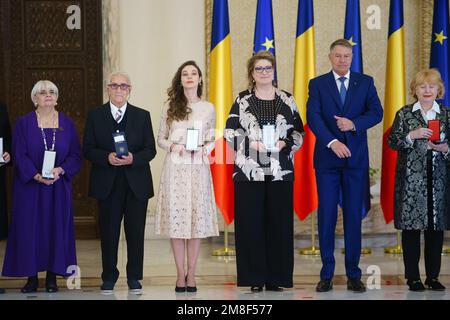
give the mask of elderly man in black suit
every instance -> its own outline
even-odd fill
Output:
[[[154,194],[149,163],[156,155],[156,151],[150,113],[127,102],[132,88],[129,75],[122,72],[117,72],[110,75],[107,87],[110,101],[103,105],[90,111],[88,115],[84,133],[83,150],[84,155],[92,164],[89,189],[89,195],[99,200],[99,220],[101,239],[103,276],[101,289],[103,294],[112,294],[119,275],[117,267],[117,256],[121,222],[124,217],[124,226],[127,243],[127,281],[130,293],[140,294],[142,287],[139,281],[143,276],[144,237],[146,216],[148,201]],[[116,155],[115,140],[112,136],[119,132],[126,140],[128,149],[128,155]]]

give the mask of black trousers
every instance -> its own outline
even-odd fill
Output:
[[[293,246],[293,182],[235,182],[235,237],[237,268],[237,286],[264,286],[265,284],[289,288],[293,286],[294,251]]]
[[[116,282],[119,276],[119,272],[117,268],[117,262],[118,248],[122,218],[124,218],[124,227],[127,245],[127,261],[126,270],[128,279],[137,280],[141,280],[143,276],[144,243],[146,216],[148,201],[143,201],[136,198],[129,186],[123,170],[119,170],[111,193],[107,199],[99,201],[99,207],[100,211],[99,220],[101,238],[102,258],[102,280]]]
[[[424,247],[426,276],[429,279],[438,278],[440,272],[441,262],[441,255],[443,246],[444,232],[435,230],[433,220],[433,210],[432,159],[432,152],[428,150],[427,161],[427,193],[428,197],[427,202],[428,228],[424,233],[425,249]],[[421,251],[420,240],[421,230],[402,230],[402,240],[403,256],[405,268],[405,278],[409,280],[419,280],[420,278],[419,264]]]

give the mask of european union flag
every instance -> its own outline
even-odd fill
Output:
[[[352,46],[353,57],[352,64],[350,70],[353,72],[363,73],[362,44],[361,36],[360,17],[360,0],[347,0],[346,5],[346,14],[345,21],[344,38],[350,42]],[[369,171],[367,174],[367,184],[363,200],[362,215],[362,219],[366,216],[371,207],[370,198],[370,192]],[[341,194],[340,204],[342,204],[342,192]]]
[[[353,58],[351,67],[351,71],[361,73],[363,73],[362,46],[361,36],[360,17],[360,0],[347,0],[346,6],[345,29],[344,34],[344,38],[348,40],[352,44],[353,54]]]
[[[441,74],[445,87],[445,96],[439,102],[446,106],[450,106],[449,77],[450,73],[449,64],[449,51],[448,38],[450,29],[449,28],[449,7],[448,0],[434,0],[434,10],[433,25],[431,43],[431,47],[430,68],[437,68]]]
[[[257,3],[256,21],[255,26],[254,41],[254,45],[253,49],[254,53],[263,50],[270,51],[275,57],[275,41],[273,23],[272,4],[272,0],[258,0]]]
[[[254,42],[253,53],[263,50],[270,51],[275,57],[275,40],[273,24],[272,4],[272,0],[258,0],[257,5],[256,20],[255,25]],[[277,76],[276,69],[274,77],[276,83]]]

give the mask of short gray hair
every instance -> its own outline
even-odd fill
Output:
[[[57,86],[52,82],[48,80],[39,80],[33,87],[31,93],[31,99],[33,103],[36,103],[34,97],[41,91],[45,89],[51,90],[55,92],[56,98],[58,98],[59,94],[59,92]]]
[[[128,73],[121,71],[115,71],[117,72],[112,72],[109,76],[107,80],[107,84],[109,84],[114,76],[122,76],[126,78],[129,85],[130,84],[131,86],[131,79]]]
[[[341,46],[345,47],[349,49],[352,49],[352,44],[346,39],[337,39],[339,40],[335,40],[330,46],[330,52],[337,46]]]

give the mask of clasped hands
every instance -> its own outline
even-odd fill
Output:
[[[421,139],[428,139],[432,136],[433,132],[431,129],[427,128],[419,128],[410,132],[409,131],[409,135],[412,140]],[[446,153],[450,150],[449,149],[448,143],[435,144],[433,143],[434,142],[428,141],[428,146],[429,146],[434,150],[438,152]]]
[[[34,176],[34,180],[38,182],[38,183],[42,183],[48,186],[53,184],[58,180],[59,180],[64,171],[61,167],[57,167],[52,170],[52,173],[54,177],[53,179],[44,179],[40,173],[39,175],[39,173]]]
[[[254,141],[250,142],[250,148],[251,148],[258,151],[259,152],[267,152],[267,149],[263,142],[259,141]],[[284,148],[286,147],[286,142],[281,140],[279,140],[275,145],[276,149],[280,151]]]
[[[187,151],[184,145],[182,144],[175,144],[175,143],[170,146],[170,152],[173,153],[180,155],[178,156],[183,156]],[[202,147],[201,147],[196,151],[194,153],[195,156],[200,156],[200,155],[204,156],[208,155],[208,151],[206,148]]]
[[[5,164],[9,162],[11,159],[10,154],[7,152],[5,152],[2,156],[3,159]]]
[[[348,147],[343,143],[337,140],[330,145],[330,147],[335,154],[340,158],[347,158],[351,157],[351,153]],[[350,120],[346,118],[337,116],[334,116],[337,125],[340,131],[345,132],[351,131],[355,130],[355,126],[353,122]]]
[[[120,166],[131,165],[133,162],[133,154],[130,152],[128,152],[128,156],[124,156],[120,158],[119,157],[118,158],[116,153],[113,152],[109,154],[108,158],[108,162],[113,166]]]

